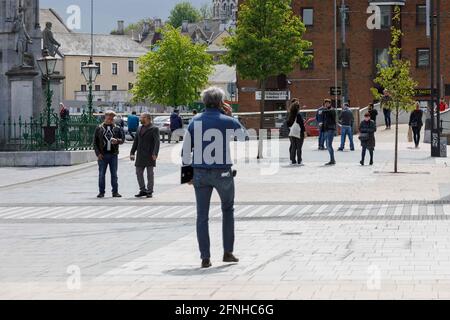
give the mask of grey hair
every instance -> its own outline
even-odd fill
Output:
[[[151,121],[152,121],[152,117],[150,113],[148,112],[143,112],[142,114],[141,112],[141,117],[147,118]]]
[[[202,92],[201,96],[204,104],[206,108],[220,108],[224,101],[225,97],[225,93],[221,88],[215,87],[210,87]]]

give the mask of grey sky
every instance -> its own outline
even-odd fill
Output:
[[[95,21],[94,26],[96,33],[108,33],[115,28],[117,24],[117,20],[124,20],[126,25],[145,17],[159,17],[165,20],[169,15],[170,11],[176,3],[183,1],[181,0],[94,0]],[[78,5],[81,9],[81,30],[78,32],[89,32],[90,28],[90,0],[41,0],[40,3],[41,8],[54,8],[65,21],[70,16],[65,12],[70,5]],[[205,3],[212,3],[212,0],[188,0],[195,6],[199,7]]]

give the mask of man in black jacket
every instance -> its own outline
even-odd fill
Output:
[[[344,104],[344,108],[340,116],[341,126],[341,144],[339,150],[340,151],[344,151],[346,142],[346,137],[348,136],[350,143],[350,150],[353,151],[355,150],[354,142],[353,137],[353,131],[354,117],[353,113],[350,109],[349,103],[345,103],[347,104]]]
[[[105,194],[105,177],[108,166],[109,166],[111,175],[112,195],[116,198],[120,198],[122,197],[118,192],[118,178],[117,174],[118,168],[118,163],[119,145],[123,144],[125,140],[124,133],[122,129],[115,125],[114,120],[116,113],[113,111],[106,111],[104,123],[96,128],[94,136],[94,149],[98,159],[99,173],[99,191],[98,198],[104,198]]]
[[[140,119],[142,126],[137,131],[130,156],[131,161],[135,161],[137,179],[140,187],[140,192],[135,196],[138,198],[145,197],[150,198],[153,196],[154,186],[154,169],[158,156],[160,145],[160,133],[157,127],[153,126],[151,117],[149,113],[143,113]],[[144,171],[147,171],[147,178],[148,184],[146,188],[144,176]],[[136,151],[137,153],[137,157],[135,157]]]
[[[334,153],[333,144],[334,137],[336,136],[337,125],[336,118],[336,112],[332,105],[330,100],[328,104],[328,108],[323,112],[323,124],[322,129],[325,135],[327,143],[327,149],[330,155],[330,162],[325,165],[332,166],[336,164]]]

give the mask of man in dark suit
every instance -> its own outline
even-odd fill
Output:
[[[154,169],[158,156],[160,145],[160,135],[158,127],[153,126],[151,117],[149,113],[143,113],[140,118],[142,126],[137,131],[130,156],[131,161],[135,161],[137,179],[140,187],[140,192],[135,196],[138,198],[145,197],[152,198],[154,189]],[[148,183],[146,187],[144,173],[147,169],[147,177]],[[136,152],[138,156],[135,156]]]

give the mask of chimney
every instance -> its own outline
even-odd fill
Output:
[[[147,36],[149,34],[150,30],[150,26],[149,22],[145,21],[143,24],[143,28],[142,32],[143,36]]]
[[[124,22],[123,20],[119,20],[118,23],[117,34],[120,35],[124,35]]]
[[[205,19],[203,23],[204,23],[204,31],[210,31],[210,29],[209,20],[207,19]]]
[[[162,23],[161,19],[156,19],[154,20],[155,32],[158,32],[161,27],[162,27]]]
[[[182,27],[181,32],[184,33],[188,33],[189,30],[188,29],[189,21],[187,20],[183,20],[182,25]]]

